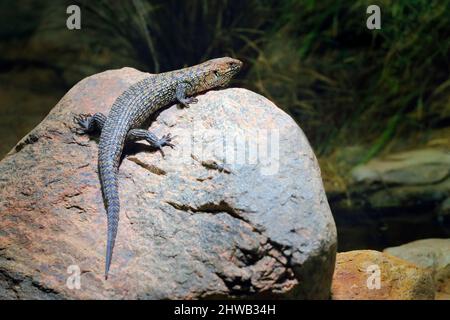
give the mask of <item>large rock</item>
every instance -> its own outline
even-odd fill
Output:
[[[450,239],[422,239],[424,240],[419,240],[399,246],[385,249],[384,252],[385,252],[403,259],[415,264],[432,272],[437,292],[436,293],[436,298],[450,300]]]
[[[357,250],[337,254],[335,274],[334,273],[332,288],[332,299],[337,300],[426,300],[434,298],[434,286],[431,274],[428,270],[419,267],[406,261],[393,256],[376,251],[370,250]]]
[[[159,135],[170,132],[177,136],[175,149],[166,149],[165,159],[142,143],[129,147],[120,168],[121,221],[110,276],[106,282],[103,277],[106,233],[106,219],[97,170],[98,138],[75,135],[72,120],[73,114],[103,112],[107,114],[115,98],[131,84],[148,75],[129,68],[109,71],[85,79],[71,89],[41,124],[26,136],[0,163],[0,298],[89,298],[138,298],[157,299],[231,297],[299,298],[322,299],[329,297],[336,247],[336,230],[323,188],[317,161],[302,131],[290,117],[265,98],[244,89],[231,89],[209,92],[199,96],[199,102],[188,109],[179,109],[175,105],[163,111],[150,128]],[[81,274],[80,289],[76,289],[78,270]],[[247,152],[232,154],[236,150],[241,151],[245,145]],[[259,150],[255,159],[251,150]],[[263,152],[269,141],[269,152]]]

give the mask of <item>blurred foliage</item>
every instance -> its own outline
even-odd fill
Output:
[[[273,5],[271,1],[218,1],[196,0],[187,1],[171,0],[163,0],[145,1],[141,0],[123,1],[101,1],[95,2],[86,0],[78,2],[82,8],[87,10],[89,16],[84,20],[88,22],[87,28],[94,33],[97,40],[105,40],[100,43],[105,46],[111,43],[110,35],[115,35],[117,42],[117,49],[127,55],[132,55],[137,62],[147,69],[153,72],[158,72],[195,64],[206,59],[224,54],[233,55],[247,55],[245,47],[246,41],[263,35],[262,29],[267,25],[267,18]]]
[[[320,153],[327,153],[341,144],[367,143],[372,146],[364,160],[376,155],[394,135],[427,129],[449,118],[450,107],[449,103],[450,91],[449,69],[450,23],[449,1],[414,1],[408,0],[378,1],[382,12],[382,30],[368,30],[365,25],[367,15],[365,10],[373,1],[338,2],[334,1],[283,1],[282,13],[276,27],[277,35],[258,59],[253,71],[258,89],[286,108],[299,122],[312,139],[314,145]]]
[[[376,155],[394,138],[449,125],[450,121],[449,37],[450,29],[449,1],[427,0],[334,1],[330,0],[276,0],[220,1],[194,0],[187,1],[165,0],[95,1],[79,0],[75,1],[48,1],[40,20],[26,51],[20,53],[22,59],[37,59],[61,72],[65,82],[70,86],[83,77],[106,69],[129,66],[150,72],[160,72],[175,69],[214,57],[226,55],[237,57],[245,62],[245,68],[235,83],[265,95],[293,116],[306,133],[318,154],[328,154],[341,145],[366,144],[369,148],[363,162]],[[82,31],[70,31],[65,28],[65,7],[75,3],[82,9]],[[382,30],[368,30],[366,26],[366,7],[371,4],[379,4],[382,12]],[[4,59],[14,59],[18,53],[7,49],[4,53]],[[28,28],[22,27],[22,33],[29,32]]]
[[[184,1],[174,0],[151,0],[110,1],[104,0],[93,1],[87,0],[67,0],[63,5],[59,2],[49,3],[47,10],[49,18],[39,31],[40,39],[58,36],[61,47],[78,54],[69,58],[79,61],[79,65],[100,69],[128,66],[155,73],[172,70],[195,64],[213,57],[228,55],[238,57],[249,57],[255,54],[255,48],[251,48],[264,37],[265,31],[274,22],[270,19],[275,1],[258,1],[254,0],[242,1],[219,1],[197,0]],[[80,6],[82,14],[82,30],[78,32],[69,31],[60,27],[65,24],[66,15],[54,15],[70,4],[76,4]],[[79,55],[82,51],[86,54]]]

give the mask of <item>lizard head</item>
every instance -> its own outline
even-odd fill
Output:
[[[223,57],[210,60],[205,62],[201,65],[204,71],[203,77],[203,81],[202,85],[204,90],[206,90],[217,87],[223,87],[227,85],[235,74],[238,73],[242,66],[242,61],[228,57]]]

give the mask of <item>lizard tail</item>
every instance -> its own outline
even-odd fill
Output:
[[[105,280],[107,280],[112,258],[115,242],[119,220],[119,205],[117,202],[117,206],[111,207],[108,208],[108,223],[107,242],[106,251],[105,272]]]
[[[102,182],[102,186],[104,197],[106,201],[107,221],[107,239],[106,250],[105,273],[105,279],[107,279],[112,259],[113,251],[115,243],[118,227],[119,222],[120,204],[119,200],[117,176],[118,170],[112,165],[111,167],[107,166],[100,168],[100,173]]]

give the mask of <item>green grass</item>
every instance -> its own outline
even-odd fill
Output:
[[[326,154],[343,144],[365,143],[370,146],[366,160],[378,154],[395,135],[407,135],[412,131],[427,130],[444,118],[448,118],[450,107],[448,100],[449,90],[450,3],[446,1],[397,0],[393,1],[378,1],[382,12],[382,30],[370,31],[365,26],[366,17],[365,8],[374,1],[339,2],[331,1],[284,1],[282,13],[276,28],[277,37],[270,40],[273,44],[265,47],[259,60],[265,61],[266,65],[255,65],[253,74],[254,82],[296,118],[305,130],[319,153]],[[270,72],[261,71],[269,65]]]

